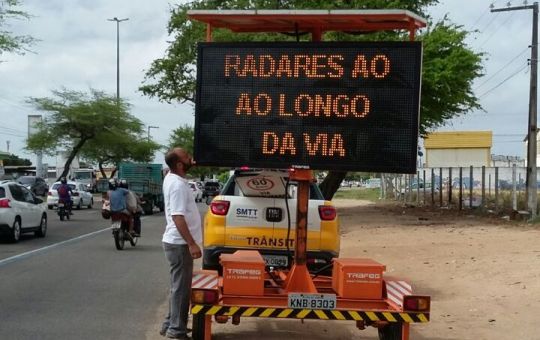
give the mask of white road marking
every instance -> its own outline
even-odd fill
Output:
[[[4,265],[11,262],[25,258],[50,249],[55,248],[62,245],[80,240],[111,229],[112,228],[108,227],[103,229],[86,234],[70,239],[66,240],[44,247],[40,248],[20,254],[1,260],[0,261],[0,266]]]
[[[62,245],[74,242],[100,233],[106,231],[111,230],[111,226],[103,229],[99,230],[70,239],[66,240],[40,248],[30,251],[23,253],[1,260],[0,261],[0,266],[19,260],[32,256],[45,251],[51,249],[58,247]],[[147,218],[146,216],[141,218],[142,221]]]

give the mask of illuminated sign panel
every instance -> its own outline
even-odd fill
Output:
[[[198,51],[195,135],[195,159],[199,165],[242,166],[269,168],[307,167],[313,169],[414,173],[416,166],[422,44],[415,42],[390,42],[350,43],[334,42],[330,43],[200,43]]]

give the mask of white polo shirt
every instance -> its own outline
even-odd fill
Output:
[[[185,219],[190,232],[196,243],[202,244],[202,234],[200,213],[199,212],[187,180],[175,174],[169,172],[166,176],[163,183],[163,188],[165,211],[167,225],[161,242],[172,244],[179,244],[183,245],[187,244],[178,231],[172,217],[176,215],[182,215]]]

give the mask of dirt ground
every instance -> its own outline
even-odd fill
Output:
[[[432,299],[431,322],[424,324],[416,324],[411,327],[411,339],[439,340],[460,339],[488,340],[497,339],[540,339],[540,226],[506,221],[499,217],[482,217],[468,213],[459,213],[446,210],[407,207],[399,204],[378,204],[355,200],[335,200],[341,222],[341,257],[368,257],[386,265],[386,274],[403,278],[411,282],[415,293],[430,295]],[[299,339],[378,339],[375,330],[358,331],[351,322],[311,321],[307,322],[259,319],[242,320],[240,326],[224,325],[213,325],[214,339],[282,339],[293,336]],[[146,338],[154,339],[159,325],[159,319],[164,313],[165,303],[162,310],[157,312],[155,325]]]

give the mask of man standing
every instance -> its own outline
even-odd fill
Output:
[[[193,260],[202,257],[201,248],[197,245],[202,243],[202,235],[200,214],[194,200],[188,183],[185,177],[187,172],[193,164],[191,157],[186,151],[180,148],[174,148],[165,155],[165,161],[170,170],[163,181],[163,190],[167,225],[162,240],[166,257],[170,265],[171,283],[170,291],[169,310],[161,329],[160,334],[174,339],[192,339],[187,336],[188,331],[187,324],[191,291],[191,286],[193,267]]]

